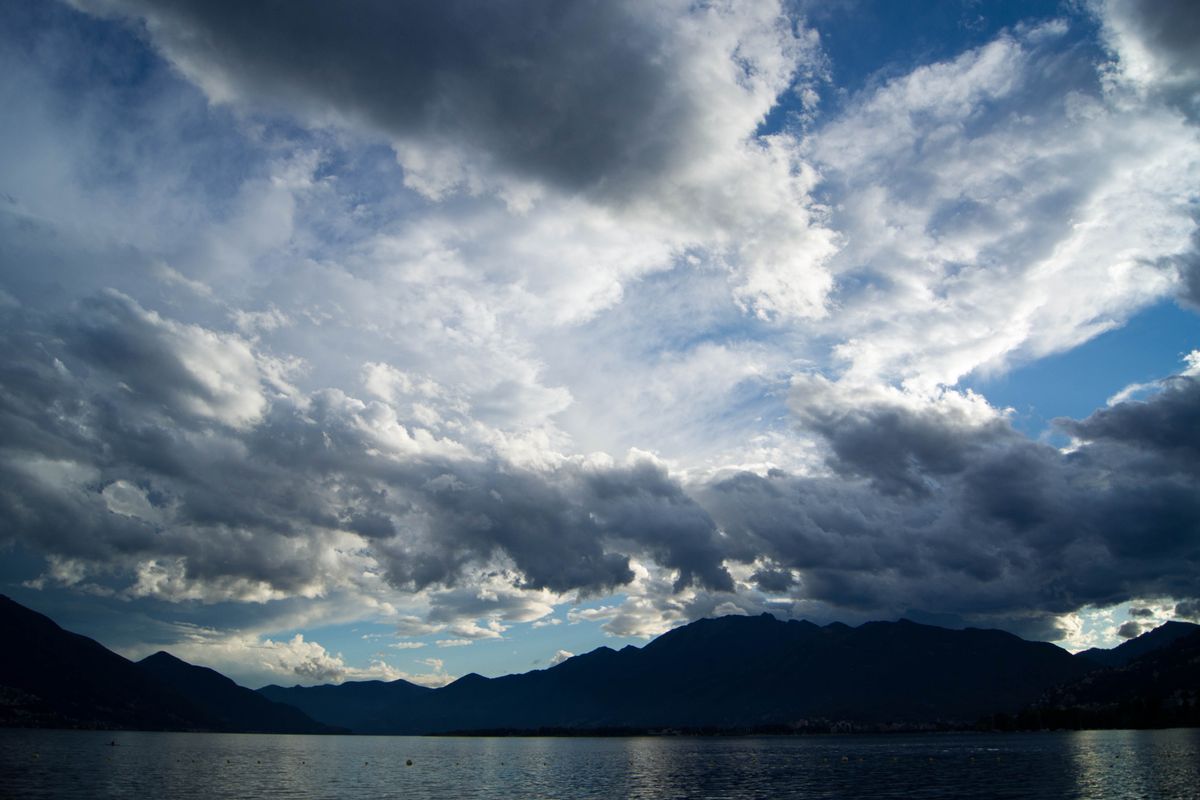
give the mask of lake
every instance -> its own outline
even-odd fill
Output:
[[[609,738],[465,738],[313,736],[15,730],[0,729],[0,796],[19,798],[371,798],[465,798],[1056,798],[1200,798],[1200,730],[731,738],[649,737]]]

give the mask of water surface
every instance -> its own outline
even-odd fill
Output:
[[[0,796],[20,798],[372,798],[505,798],[996,798],[1200,798],[1200,730],[733,738],[641,737],[619,738],[453,738],[310,736],[7,730],[0,730]]]

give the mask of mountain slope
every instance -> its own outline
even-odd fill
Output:
[[[1125,665],[1138,658],[1155,650],[1168,646],[1177,640],[1200,631],[1200,625],[1177,621],[1168,621],[1162,625],[1125,642],[1112,649],[1093,648],[1079,652],[1075,656],[1109,667],[1117,667]]]
[[[412,699],[433,690],[402,680],[387,682],[373,680],[349,682],[337,685],[328,684],[308,687],[300,686],[286,687],[271,685],[260,688],[258,693],[269,700],[295,707],[313,719],[328,725],[354,730],[368,729],[383,708],[400,707]]]
[[[1040,702],[1019,716],[1015,724],[1023,728],[1149,728],[1182,726],[1189,727],[1200,726],[1200,631],[1195,631],[1119,666],[1095,671],[1078,680],[1047,692]]]
[[[0,660],[0,724],[10,726],[177,730],[219,730],[221,724],[189,701],[139,669],[137,665],[84,636],[65,631],[47,617],[22,606],[0,594],[0,639],[6,648]]]
[[[300,710],[291,706],[272,701],[250,689],[240,686],[227,677],[212,669],[187,663],[161,650],[137,663],[140,670],[185,697],[226,730],[245,732],[284,733],[333,733],[339,730],[317,722]]]
[[[806,719],[821,718],[869,723],[954,721],[969,722],[994,711],[1020,709],[1053,685],[1074,679],[1095,668],[1052,645],[1025,641],[1001,631],[971,629],[955,631],[905,621],[870,623],[854,628],[838,624],[821,627],[803,621],[782,622],[766,615],[702,620],[666,633],[641,649],[628,647],[618,652],[604,647],[545,670],[490,679],[474,675],[382,710],[372,722],[356,729],[376,733],[421,733],[465,730],[562,728],[571,729],[790,726]]]

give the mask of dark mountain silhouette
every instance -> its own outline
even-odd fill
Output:
[[[94,640],[64,630],[48,618],[0,595],[0,641],[4,641],[4,655],[0,659],[0,724],[8,726],[164,730],[218,730],[220,724],[193,703],[149,675],[132,662],[104,648]]]
[[[856,627],[738,616],[701,620],[666,633],[643,647],[599,648],[548,669],[491,679],[472,674],[436,690],[401,681],[247,690],[214,671],[159,652],[136,665],[83,636],[65,631],[47,618],[0,596],[0,634],[6,646],[0,661],[0,725],[179,730],[318,732],[341,727],[364,733],[436,733],[478,731],[553,731],[567,733],[664,729],[713,730],[819,730],[845,726],[870,730],[901,726],[960,726],[991,719],[997,727],[1140,726],[1199,724],[1200,631],[1178,637],[1188,626],[1167,626],[1113,650],[1155,647],[1117,667],[1105,668],[1046,643],[1030,642],[997,630],[950,630],[906,621],[869,623]]]
[[[216,671],[209,668],[190,664],[162,651],[136,663],[141,670],[185,697],[218,723],[222,729],[232,731],[274,733],[329,733],[345,731],[315,721],[298,708],[273,701],[248,688],[243,687]]]
[[[642,648],[627,647],[618,652],[606,647],[567,660],[549,669],[491,679],[472,674],[439,689],[411,694],[353,725],[355,731],[377,733],[428,733],[483,730],[730,729],[802,728],[817,719],[867,724],[971,722],[997,710],[1017,710],[1037,699],[1048,687],[1074,679],[1095,668],[1051,644],[1030,642],[997,630],[949,630],[906,621],[870,623],[854,628],[837,623],[823,627],[800,621],[783,622],[765,614],[758,617],[733,616],[701,620],[667,633]],[[353,690],[354,683],[324,688],[330,697]],[[315,719],[332,724],[335,718],[308,704]]]
[[[47,617],[0,595],[0,641],[5,642],[0,662],[0,726],[112,729],[316,733],[333,731],[327,726],[314,721],[296,709],[274,703],[212,670],[194,666],[161,652],[135,664],[89,638],[64,630]]]
[[[1169,621],[1158,627],[1125,642],[1112,649],[1091,648],[1077,653],[1076,657],[1109,667],[1117,667],[1125,665],[1146,654],[1169,645],[1179,639],[1193,634],[1200,630],[1200,625],[1177,621]]]
[[[1119,666],[1094,671],[1077,680],[1050,690],[1033,706],[1014,718],[1001,721],[1000,727],[1028,729],[1053,728],[1148,728],[1183,726],[1200,726],[1200,630],[1193,630],[1190,634],[1176,638]]]
[[[269,684],[257,691],[265,697],[277,703],[285,703],[302,711],[310,717],[326,724],[354,730],[365,730],[378,717],[381,709],[403,707],[417,697],[434,690],[402,680],[388,682],[372,680],[306,687],[297,685],[289,688]]]

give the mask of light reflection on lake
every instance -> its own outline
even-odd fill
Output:
[[[461,738],[304,736],[8,730],[0,730],[0,796],[19,798],[107,798],[130,797],[211,798],[275,797],[298,798],[661,798],[1200,798],[1200,730],[735,738]]]

